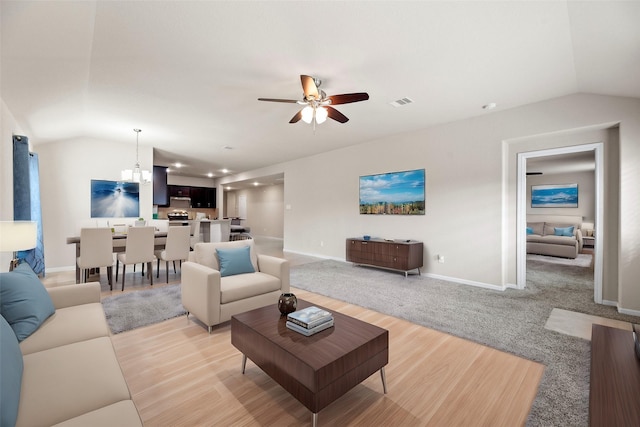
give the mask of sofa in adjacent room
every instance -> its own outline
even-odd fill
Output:
[[[580,217],[559,217],[555,216],[548,221],[540,221],[540,218],[533,219],[528,217],[527,228],[527,253],[568,258],[576,258],[583,248],[583,241],[581,229],[582,222]]]
[[[2,426],[143,426],[133,401],[110,339],[104,312],[100,300],[100,283],[76,284],[46,289],[27,264],[21,264],[12,272],[0,274],[0,335],[1,385],[0,414]]]
[[[281,294],[290,291],[290,269],[288,260],[256,253],[253,239],[227,242],[198,243],[190,254],[189,261],[182,264],[182,304],[185,310],[207,326],[210,334],[213,326],[230,320],[232,315],[272,304],[276,305]]]

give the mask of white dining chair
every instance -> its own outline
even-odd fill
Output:
[[[195,246],[195,244],[201,241],[200,230],[200,220],[195,220],[190,223],[191,231],[190,246],[192,250]]]
[[[186,226],[171,226],[168,230],[166,239],[165,250],[156,250],[155,255],[157,258],[157,276],[159,279],[160,261],[162,260],[166,262],[166,281],[169,282],[169,261],[173,261],[174,274],[176,271],[176,261],[180,261],[180,267],[182,262],[182,261],[188,259],[190,248],[190,227]]]
[[[81,271],[81,279],[82,283],[86,283],[89,270],[93,268],[107,267],[107,276],[110,289],[112,289],[113,244],[111,228],[102,227],[98,228],[82,228],[80,240],[80,256],[76,258],[78,267]]]
[[[125,252],[117,254],[116,263],[116,282],[118,278],[119,263],[123,263],[122,284],[122,290],[124,290],[124,286],[126,270],[127,265],[142,263],[147,263],[147,276],[149,277],[151,286],[153,285],[153,281],[152,270],[153,262],[156,258],[154,254],[155,238],[155,227],[130,227],[127,233]]]

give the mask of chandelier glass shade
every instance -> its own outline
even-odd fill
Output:
[[[140,169],[140,166],[138,152],[139,154],[139,134],[141,131],[141,129],[133,129],[136,134],[136,161],[135,165],[133,169],[127,169],[121,171],[121,180],[126,181],[140,183],[150,183],[152,179],[152,175],[149,171]]]

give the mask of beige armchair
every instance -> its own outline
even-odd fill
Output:
[[[182,264],[182,304],[187,312],[187,319],[190,313],[207,326],[210,334],[213,326],[230,320],[232,315],[272,304],[276,305],[281,293],[290,292],[290,268],[288,260],[256,253],[253,240],[242,240],[242,241],[208,243],[197,243],[187,262]],[[248,259],[245,264],[249,263],[254,271],[225,275],[230,272],[228,258],[220,258],[217,249],[230,253],[236,250],[241,250],[248,247]]]

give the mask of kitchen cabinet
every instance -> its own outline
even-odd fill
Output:
[[[169,195],[167,181],[167,167],[153,165],[153,204],[161,206],[169,206]]]
[[[216,189],[207,187],[186,186],[170,185],[168,187],[169,197],[189,197],[191,200],[191,208],[216,208]]]

